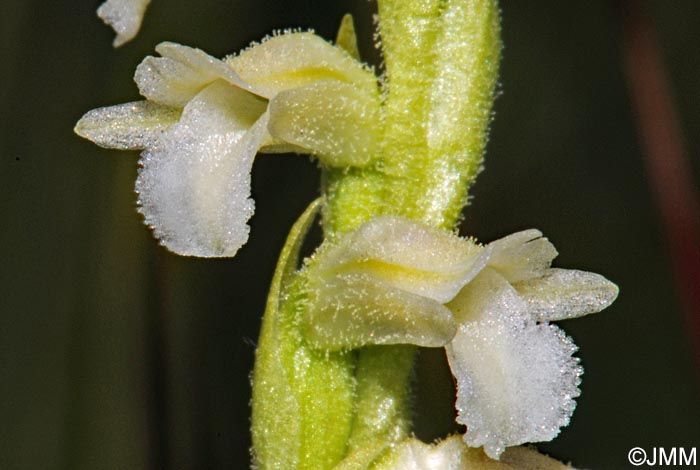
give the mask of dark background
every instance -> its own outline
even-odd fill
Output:
[[[305,158],[265,154],[256,160],[252,182],[257,211],[252,221],[251,240],[233,260],[180,259],[157,246],[135,209],[136,154],[103,150],[73,135],[72,126],[87,109],[138,99],[132,76],[136,65],[163,39],[199,47],[217,57],[232,52],[276,29],[292,27],[312,28],[331,40],[343,12],[354,11],[365,57],[374,61],[370,2],[356,1],[153,0],[138,38],[117,51],[111,48],[113,33],[94,16],[98,1],[2,0],[0,4],[0,256],[0,469],[241,469],[248,468],[250,373],[260,317],[276,257],[290,225],[318,192],[318,170]],[[486,161],[463,225],[463,232],[487,241],[524,228],[539,227],[561,252],[556,265],[600,272],[621,286],[620,299],[606,312],[562,324],[578,345],[586,371],[576,414],[558,439],[539,448],[582,467],[600,470],[630,468],[626,457],[630,447],[700,447],[700,392],[667,241],[644,161],[621,61],[620,26],[627,10],[625,1],[502,1],[504,44],[501,85]],[[654,0],[643,4],[657,31],[696,188],[700,180],[700,2],[693,0]],[[429,441],[453,429],[451,382],[439,349],[423,352],[418,370],[416,427],[418,435]]]

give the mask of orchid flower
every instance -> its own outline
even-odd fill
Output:
[[[321,247],[305,268],[309,295],[309,314],[302,321],[302,329],[308,342],[316,347],[333,350],[376,344],[408,343],[423,346],[445,346],[451,369],[457,381],[457,422],[468,425],[464,440],[471,447],[482,447],[491,458],[498,459],[507,446],[550,440],[568,423],[575,406],[582,369],[573,356],[576,346],[558,327],[549,323],[600,311],[610,305],[617,295],[617,287],[598,274],[551,268],[551,263],[557,253],[552,244],[537,230],[522,231],[483,246],[445,231],[431,228],[401,217],[383,216],[374,219],[338,240]]]
[[[574,470],[570,466],[557,461],[534,450],[526,447],[514,447],[507,450],[498,462],[490,459],[481,451],[467,447],[459,436],[453,435],[435,444],[426,444],[414,438],[407,439],[396,446],[372,468],[376,470],[518,470],[534,468],[541,470]]]
[[[136,70],[135,80],[145,100],[89,111],[77,124],[75,132],[103,147],[130,150],[143,149],[136,186],[140,211],[162,244],[177,254],[207,257],[233,256],[247,240],[249,228],[246,223],[253,213],[254,203],[250,196],[250,174],[256,151],[311,153],[326,167],[364,166],[368,164],[381,127],[378,121],[379,95],[375,75],[346,51],[309,32],[293,32],[274,36],[235,55],[219,61],[200,50],[172,43],[161,43],[155,49],[162,57],[146,57]]]

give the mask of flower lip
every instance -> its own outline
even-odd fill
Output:
[[[136,185],[140,211],[162,245],[181,255],[210,257],[233,256],[248,238],[247,220],[252,216],[254,204],[250,196],[250,170],[257,151],[291,151],[314,154],[323,165],[342,168],[367,165],[375,153],[379,124],[379,97],[376,79],[370,71],[343,50],[310,33],[288,33],[271,38],[223,61],[210,56],[201,50],[169,42],[160,43],[155,49],[162,57],[146,57],[137,68],[134,78],[141,93],[147,100],[89,111],[76,125],[76,133],[104,147],[124,149],[144,149]]]

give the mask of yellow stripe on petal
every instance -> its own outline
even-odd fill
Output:
[[[366,272],[394,287],[444,303],[452,299],[488,262],[488,253],[484,248],[466,239],[461,238],[448,231],[433,228],[405,218],[393,216],[381,216],[371,220],[355,231],[342,237],[337,244],[319,252],[316,260],[318,272],[337,273]]]
[[[377,83],[375,75],[344,50],[329,43],[320,37],[308,32],[290,33],[272,37],[243,51],[237,56],[230,57],[226,60],[244,81],[255,87],[266,97],[272,97],[281,91],[306,85],[315,81],[329,79],[345,81],[365,90],[376,89]]]

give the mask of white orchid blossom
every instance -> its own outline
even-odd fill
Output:
[[[113,47],[119,47],[134,38],[137,34],[139,30],[146,10],[151,0],[107,0],[97,9],[97,14],[107,25],[111,26],[117,34],[113,42]]]
[[[410,343],[425,346],[445,346],[451,369],[457,380],[457,422],[468,425],[464,440],[471,447],[482,447],[491,458],[498,459],[507,446],[550,440],[567,424],[574,409],[582,370],[573,354],[577,347],[557,326],[547,323],[601,311],[617,297],[617,287],[601,276],[587,272],[550,268],[557,251],[538,230],[522,231],[483,246],[445,231],[435,229],[398,217],[383,216],[374,219],[334,243],[322,246],[306,268],[310,305],[308,317],[302,320],[302,330],[311,344],[328,349],[340,349],[372,344]]]
[[[459,435],[453,435],[435,444],[426,444],[414,438],[406,439],[396,446],[383,458],[372,467],[375,470],[520,470],[527,469],[550,470],[575,470],[570,466],[559,462],[530,448],[524,447],[514,447],[507,450],[499,461],[492,460],[479,450],[467,447]]]
[[[215,59],[200,50],[172,43],[162,43],[155,48],[162,57],[148,57],[136,68],[135,79],[141,94],[148,100],[92,110],[82,117],[75,129],[78,134],[104,147],[130,150],[144,149],[136,185],[141,212],[161,243],[178,254],[208,257],[233,256],[247,240],[249,228],[246,223],[253,213],[254,204],[250,196],[250,172],[256,151],[309,153],[317,156],[322,165],[347,167],[368,165],[380,126],[378,120],[379,97],[376,76],[346,51],[309,32],[294,32],[275,36],[223,60]]]

